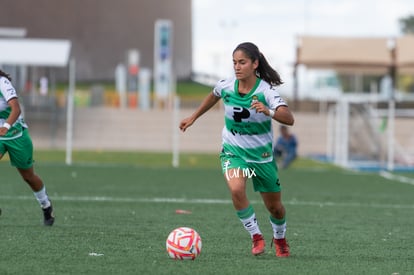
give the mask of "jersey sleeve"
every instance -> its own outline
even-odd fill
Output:
[[[219,80],[213,89],[213,92],[214,96],[219,97],[221,97],[221,92],[223,88],[223,83],[224,85],[225,80],[220,80],[220,82]]]
[[[15,89],[7,78],[3,77],[0,80],[0,91],[2,94],[6,102],[13,98],[17,98],[17,94]]]
[[[234,84],[235,78],[230,78],[226,79],[223,79],[218,81],[213,90],[213,94],[216,96],[221,98],[222,96],[222,91],[225,90],[229,91],[234,89]]]
[[[280,106],[288,106],[288,105],[276,90],[275,87],[271,87],[265,94],[267,103],[268,103],[270,109],[274,110],[278,108]]]

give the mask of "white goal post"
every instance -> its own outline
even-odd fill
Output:
[[[337,165],[350,168],[356,163],[376,163],[377,166],[393,171],[395,167],[395,150],[396,146],[395,135],[395,99],[388,100],[388,108],[386,113],[378,111],[375,107],[380,101],[384,103],[384,100],[375,95],[359,95],[344,95],[339,98],[335,105],[330,108],[328,113],[327,146],[327,153],[329,158]],[[379,125],[383,124],[386,119],[386,130],[382,129]]]

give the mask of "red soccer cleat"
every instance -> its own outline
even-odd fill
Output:
[[[254,234],[252,240],[252,254],[255,256],[259,255],[263,253],[264,253],[265,246],[265,242],[263,236],[259,234]]]
[[[285,238],[281,239],[273,239],[273,243],[275,244],[276,254],[277,257],[289,257],[290,255],[290,251],[288,243],[287,243]]]

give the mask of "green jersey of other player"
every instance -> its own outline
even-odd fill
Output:
[[[244,159],[248,162],[268,162],[273,160],[272,145],[273,141],[272,118],[251,108],[252,102],[257,101],[261,102],[270,109],[274,110],[283,105],[288,106],[276,90],[267,82],[257,77],[255,86],[249,93],[244,95],[237,92],[239,82],[235,77],[230,79],[222,80],[218,82],[213,91],[214,95],[222,98],[225,109],[225,124],[222,132],[223,148],[224,152],[236,155]]]

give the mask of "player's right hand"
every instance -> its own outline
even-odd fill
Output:
[[[186,129],[191,126],[194,122],[194,120],[190,117],[186,117],[188,118],[183,119],[180,124],[179,127],[182,132],[185,132]]]

